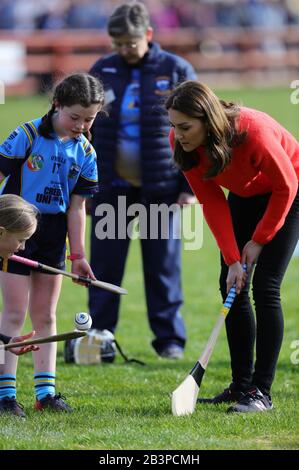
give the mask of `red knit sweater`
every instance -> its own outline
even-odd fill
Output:
[[[230,265],[240,260],[240,253],[235,239],[230,212],[225,195],[221,186],[242,197],[247,197],[272,192],[269,203],[264,215],[256,227],[251,239],[262,245],[268,243],[282,226],[298,190],[299,170],[299,144],[295,138],[277,122],[265,113],[252,109],[241,107],[238,129],[247,131],[247,137],[241,145],[233,149],[232,160],[222,173],[211,179],[203,180],[203,175],[208,167],[209,162],[205,154],[204,146],[198,148],[199,164],[184,174],[198,200],[202,204],[205,218],[214,236],[227,264]],[[174,148],[174,132],[171,128],[170,135],[170,143]]]

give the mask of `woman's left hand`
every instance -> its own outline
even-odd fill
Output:
[[[241,263],[238,261],[229,266],[228,273],[226,281],[227,285],[227,294],[234,284],[236,289],[237,294],[239,294],[245,285],[247,277],[247,273],[243,270]]]
[[[262,250],[263,246],[257,243],[252,240],[249,240],[244,247],[242,253],[242,265],[246,264],[247,268],[247,272],[250,273],[260,254]]]
[[[72,265],[71,272],[75,274],[96,280],[96,278],[86,258],[81,258],[83,259],[72,260]],[[77,283],[86,287],[89,285],[79,280],[73,280],[73,282]]]

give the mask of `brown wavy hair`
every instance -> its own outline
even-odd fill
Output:
[[[232,157],[232,148],[237,146],[244,142],[247,135],[246,131],[239,132],[237,128],[237,119],[240,113],[240,107],[232,102],[227,102],[219,99],[208,86],[202,83],[190,80],[182,83],[173,90],[165,102],[166,110],[173,109],[193,118],[198,118],[206,125],[207,137],[204,145],[206,154],[210,162],[210,166],[205,174],[205,178],[211,178],[221,173],[230,162]],[[198,154],[196,150],[189,152],[184,151],[180,143],[175,140],[174,159],[177,166],[183,171],[187,171],[198,164]]]

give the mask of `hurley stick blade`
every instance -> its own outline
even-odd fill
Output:
[[[194,367],[186,378],[172,394],[172,414],[175,416],[182,416],[194,413],[195,408],[200,385],[204,374],[205,370],[198,361]]]
[[[125,289],[121,287],[103,281],[95,280],[84,278],[84,281],[93,286],[101,288],[119,295],[124,295],[128,294],[128,291]]]
[[[172,394],[172,414],[175,416],[182,416],[192,414],[195,409],[199,388],[191,375],[189,375],[182,383]]]
[[[21,347],[29,345],[40,344],[61,341],[85,336],[88,334],[84,331],[71,331],[73,332],[69,332],[45,337],[30,339],[20,342],[10,343],[6,344],[3,348],[4,350],[8,350],[14,348]]]
[[[193,413],[195,409],[199,388],[214,348],[222,326],[235,298],[236,294],[235,285],[230,290],[226,299],[221,309],[221,312],[214,327],[202,354],[187,377],[176,390],[172,393],[172,412],[174,416],[181,416]]]

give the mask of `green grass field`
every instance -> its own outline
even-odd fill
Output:
[[[145,366],[125,365],[119,355],[114,365],[88,366],[65,365],[62,353],[62,344],[59,344],[57,371],[57,389],[67,396],[75,411],[72,415],[39,414],[33,410],[34,397],[32,360],[29,354],[20,359],[18,378],[18,400],[23,403],[28,416],[26,422],[0,417],[0,449],[189,449],[299,449],[299,365],[291,364],[291,342],[299,339],[299,325],[298,280],[299,258],[293,258],[284,281],[282,292],[285,316],[285,335],[273,389],[274,411],[252,415],[231,416],[226,414],[226,407],[198,407],[193,416],[176,418],[170,414],[170,394],[185,377],[202,351],[217,317],[221,305],[218,290],[218,252],[215,244],[205,226],[203,248],[196,252],[183,251],[183,281],[185,297],[183,312],[187,327],[188,341],[184,359],[176,362],[158,359],[150,345],[152,335],[147,323],[140,256],[140,247],[138,241],[132,242],[123,286],[128,289],[129,295],[122,298],[120,321],[116,337],[127,354],[147,362]],[[270,113],[299,138],[298,119],[298,106],[290,105],[290,90],[285,89],[222,91],[221,97],[237,100],[248,106],[253,106]],[[4,139],[12,129],[20,123],[46,112],[48,105],[44,98],[37,97],[24,99],[10,99],[0,107],[0,140]],[[229,358],[224,329],[217,343],[201,388],[201,395],[210,396],[220,391],[230,383]],[[73,328],[74,313],[87,310],[87,298],[85,290],[66,279],[63,283],[63,288],[57,312],[59,333]]]

